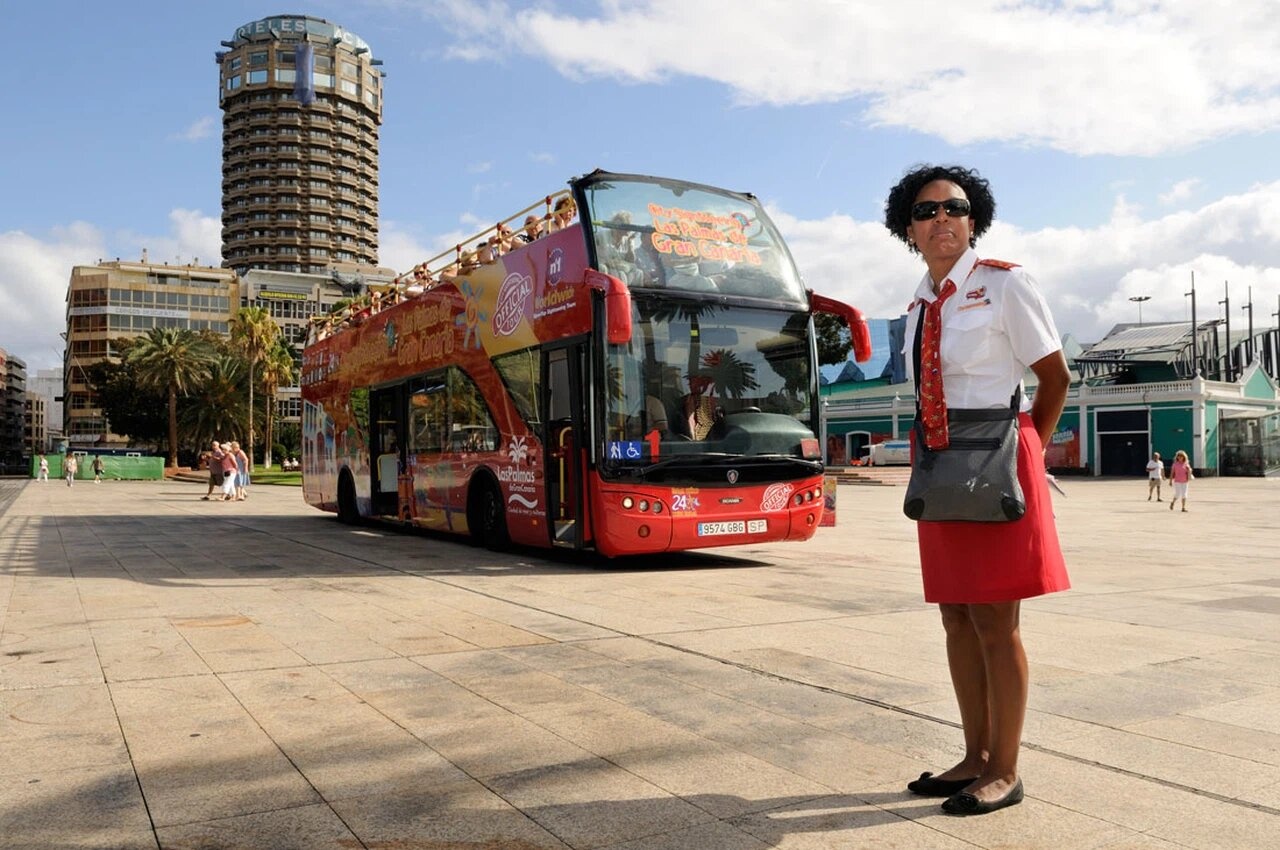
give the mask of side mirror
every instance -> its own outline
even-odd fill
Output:
[[[617,278],[589,268],[585,274],[585,282],[588,287],[602,293],[605,301],[606,333],[608,343],[614,345],[626,344],[632,338],[632,304],[629,289],[625,283]]]
[[[831,314],[843,318],[849,329],[856,362],[866,362],[872,356],[872,349],[869,326],[860,310],[837,300],[809,291],[810,313],[819,312]]]

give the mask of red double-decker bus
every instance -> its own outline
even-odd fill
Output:
[[[519,544],[591,549],[609,556],[811,537],[823,511],[817,364],[811,313],[834,312],[847,319],[859,361],[870,356],[869,334],[858,310],[805,291],[785,243],[755,197],[683,181],[595,171],[474,238],[485,246],[455,249],[422,264],[305,350],[302,375],[305,499],[347,522],[376,518],[469,535],[488,545]]]

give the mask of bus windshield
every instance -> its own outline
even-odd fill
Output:
[[[800,305],[805,303],[803,288],[785,244],[757,201],[747,196],[676,181],[609,174],[584,178],[579,187],[588,208],[583,220],[589,223],[598,269],[623,281],[633,289],[664,289],[755,298]]]
[[[808,334],[809,316],[804,311],[756,309],[664,295],[638,294],[634,299],[633,337],[628,344],[608,346],[606,370],[606,467],[629,466],[666,457],[716,454],[737,457],[813,457],[803,449],[802,442],[813,437],[813,381]],[[622,456],[607,449],[616,445],[631,446],[643,440],[642,456]]]

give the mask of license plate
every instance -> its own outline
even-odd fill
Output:
[[[753,533],[763,533],[767,531],[767,520],[761,519],[755,519],[747,521],[727,521],[698,523],[698,536],[713,536]]]

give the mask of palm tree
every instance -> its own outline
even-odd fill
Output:
[[[181,418],[181,423],[185,431],[192,436],[198,446],[205,446],[214,438],[227,442],[245,431],[247,420],[245,397],[247,378],[246,362],[239,356],[222,352],[212,360],[210,376],[192,396],[189,404],[185,406]]]
[[[269,468],[272,464],[273,426],[275,411],[275,394],[280,386],[292,386],[296,380],[297,373],[291,347],[282,340],[277,339],[276,344],[268,353],[263,362],[261,377],[264,389],[264,394],[267,398],[264,449],[264,465]]]
[[[257,376],[257,365],[271,350],[280,336],[280,329],[264,307],[242,307],[231,320],[230,325],[232,339],[241,349],[249,361],[249,424],[247,438],[247,452],[251,464],[254,453],[254,392]]]
[[[141,338],[128,354],[128,361],[137,368],[138,381],[154,389],[168,391],[168,415],[169,467],[177,467],[178,436],[177,401],[179,393],[186,395],[209,377],[213,352],[206,342],[191,330],[185,329],[156,327],[151,329],[145,337]]]

